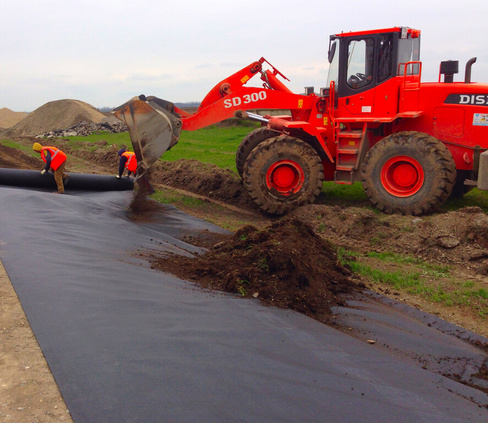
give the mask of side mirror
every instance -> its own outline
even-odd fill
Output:
[[[335,42],[333,43],[332,43],[328,52],[328,62],[331,63],[334,57],[337,45],[337,43]]]

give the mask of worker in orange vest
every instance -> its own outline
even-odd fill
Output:
[[[69,181],[69,176],[64,172],[67,158],[66,154],[64,152],[53,146],[42,146],[40,143],[36,142],[33,145],[33,150],[41,154],[42,160],[46,163],[45,168],[41,171],[41,175],[43,175],[51,169],[54,171],[54,177],[58,190],[54,193],[64,194],[64,185]]]
[[[119,166],[119,171],[117,176],[116,174],[116,178],[119,179],[121,178],[125,168],[129,171],[127,176],[131,176],[131,173],[136,174],[137,164],[137,160],[134,152],[127,151],[124,147],[118,151],[118,156],[120,157]]]

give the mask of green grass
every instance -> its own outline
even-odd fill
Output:
[[[247,126],[220,127],[216,126],[212,126],[194,131],[182,131],[178,144],[164,154],[162,159],[166,161],[175,161],[181,159],[194,159],[203,162],[212,163],[222,168],[236,170],[235,161],[235,154],[243,138],[250,132],[258,127],[257,125],[251,127]]]
[[[365,277],[375,285],[379,285],[394,289],[400,292],[416,295],[428,301],[438,303],[448,307],[463,306],[471,309],[482,318],[488,317],[488,290],[475,281],[458,281],[450,276],[450,270],[448,266],[433,265],[422,260],[409,256],[405,256],[391,252],[378,253],[372,252],[361,254],[339,248],[337,253],[339,261],[353,272]],[[379,261],[398,264],[398,270],[392,271],[385,271],[374,265],[372,266],[361,261],[364,256]]]
[[[74,148],[85,148],[87,144],[92,143],[94,144],[94,148],[100,147],[96,144],[102,141],[106,141],[108,145],[114,145],[121,148],[124,144],[127,148],[131,146],[131,143],[129,135],[127,132],[116,133],[112,133],[103,131],[98,131],[88,136],[77,136],[65,137],[70,141],[70,145]]]
[[[385,262],[389,262],[403,264],[412,264],[424,270],[424,273],[432,275],[438,277],[445,277],[449,276],[450,271],[449,266],[434,265],[426,262],[422,260],[409,256],[405,256],[391,252],[385,252],[381,253],[375,252],[370,252],[365,254],[365,256],[375,258],[381,261]]]
[[[420,278],[421,274],[420,272],[411,272],[407,273],[402,271],[387,272],[379,270],[358,261],[346,262],[348,268],[349,268],[354,272],[367,277],[376,283],[385,284],[390,286],[398,290],[405,288],[413,288],[417,289],[422,283]]]
[[[20,150],[32,156],[35,156],[39,153],[35,153],[32,149],[32,146],[26,146],[11,140],[3,139],[0,142],[2,145]]]
[[[183,205],[187,207],[200,207],[208,203],[198,198],[182,195],[169,190],[161,190],[151,195],[151,198],[163,204],[179,204]]]
[[[246,123],[241,125],[227,126],[222,126],[214,125],[194,131],[182,131],[178,144],[164,154],[161,159],[165,161],[175,161],[181,159],[194,159],[202,162],[211,163],[225,169],[230,169],[236,171],[235,160],[235,154],[243,138],[250,132],[260,126],[254,123]],[[101,141],[106,141],[108,145],[125,146],[132,148],[130,138],[128,133],[118,133],[98,132],[88,136],[80,136],[66,137],[71,141],[73,148],[86,148],[87,143],[91,143],[95,144]],[[94,148],[99,148],[99,146],[94,146]]]
[[[324,198],[324,202],[335,200],[339,200],[345,202],[352,203],[364,201],[368,199],[362,187],[361,183],[355,183],[351,185],[337,184],[332,181],[329,181],[324,183],[322,190],[322,193],[325,194]]]
[[[475,188],[466,194],[462,198],[450,199],[444,204],[441,209],[443,211],[452,211],[460,209],[466,207],[472,207],[476,206],[481,208],[484,212],[488,212],[488,191],[481,191]]]
[[[182,211],[189,210],[199,216],[200,215],[206,220],[231,232],[234,232],[250,223],[248,221],[236,220],[232,217],[226,218],[221,217],[223,206],[196,198],[192,196],[188,196],[174,191],[170,189],[157,190],[151,197],[151,198],[163,204],[173,205]]]

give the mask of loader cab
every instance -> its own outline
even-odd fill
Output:
[[[407,28],[396,27],[382,30],[345,33],[330,36],[328,59],[330,64],[329,68],[328,87],[334,81],[335,98],[340,102],[344,98],[344,105],[352,115],[360,113],[373,113],[374,105],[378,102],[375,97],[379,94],[375,88],[384,84],[397,76],[401,76],[406,72],[419,75],[420,71],[419,57],[420,43],[420,31]],[[354,97],[359,94],[362,101],[354,101]],[[394,88],[389,87],[389,95],[393,94]],[[395,102],[391,102],[392,108]]]

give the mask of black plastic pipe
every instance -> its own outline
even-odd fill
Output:
[[[98,191],[113,191],[132,190],[134,187],[134,179],[126,177],[119,179],[115,178],[115,176],[69,173],[69,183],[65,184],[65,191],[75,191],[79,190]],[[57,189],[53,174],[48,172],[42,176],[38,170],[25,170],[5,168],[0,168],[0,185],[33,188],[43,188],[55,190]]]

